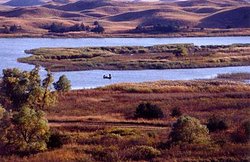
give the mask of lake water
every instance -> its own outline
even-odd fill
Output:
[[[246,37],[210,37],[176,38],[94,38],[64,39],[36,38],[0,38],[0,70],[7,68],[12,68],[16,67],[25,70],[31,70],[34,66],[16,62],[17,58],[28,56],[26,55],[23,50],[44,47],[75,47],[98,46],[147,46],[161,44],[188,43],[193,43],[196,45],[228,45],[236,43],[250,43],[250,36]],[[64,72],[54,73],[56,80],[61,74],[66,74],[71,81],[74,89],[83,88],[89,88],[102,86],[116,83],[127,82],[138,82],[162,80],[178,80],[201,79],[211,78],[216,76],[217,74],[239,72],[250,72],[250,66],[246,66],[244,67],[237,67],[215,68],[193,69],[178,69],[156,70],[146,70],[124,71],[119,71],[95,70],[76,72]],[[105,80],[101,78],[105,74],[112,74],[113,76],[112,80]],[[44,75],[44,71],[42,71],[42,75]]]

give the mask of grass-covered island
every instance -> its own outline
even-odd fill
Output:
[[[93,47],[71,48],[43,48],[27,50],[25,52],[33,55],[28,57],[18,59],[19,62],[34,64],[38,64],[47,68],[53,71],[67,71],[100,69],[117,70],[127,70],[150,69],[162,69],[185,68],[196,68],[215,67],[238,66],[243,66],[250,65],[250,44],[217,45],[209,46],[196,46],[192,44],[169,44],[167,45],[160,45],[144,47],[142,46],[102,47]]]

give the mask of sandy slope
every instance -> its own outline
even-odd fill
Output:
[[[223,0],[219,1],[215,0],[193,0],[173,2],[169,1],[159,2],[131,2],[117,1],[95,0],[85,0],[79,1],[69,0],[55,0],[52,2],[44,3],[48,1],[43,0],[44,5],[40,5],[31,7],[18,7],[0,6],[0,26],[17,24],[22,26],[24,31],[35,34],[45,34],[49,32],[42,28],[45,24],[49,24],[53,22],[58,22],[69,25],[79,23],[83,23],[87,25],[92,25],[94,21],[99,21],[106,29],[106,33],[124,33],[129,30],[134,28],[139,25],[153,25],[157,24],[172,25],[178,25],[184,28],[188,26],[190,28],[212,28],[226,29],[227,27],[236,28],[250,28],[249,19],[249,4],[242,0],[237,1],[233,0]]]

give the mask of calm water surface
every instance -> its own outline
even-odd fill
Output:
[[[75,47],[98,46],[147,46],[161,44],[186,43],[193,43],[196,45],[228,45],[236,43],[250,43],[250,37],[200,37],[196,38],[191,38],[91,38],[69,39],[61,39],[39,38],[0,38],[0,72],[3,69],[16,67],[25,70],[31,70],[34,66],[16,62],[17,58],[27,56],[23,50],[44,47]],[[245,67],[238,67],[216,68],[194,69],[181,69],[159,70],[147,70],[125,71],[111,71],[95,70],[76,72],[64,72],[54,73],[56,80],[61,74],[66,74],[71,81],[74,89],[83,88],[89,88],[102,86],[122,82],[141,82],[145,81],[168,80],[178,80],[201,79],[214,77],[218,74],[237,72],[250,72],[250,66]],[[113,76],[112,80],[102,80],[102,75],[111,73]],[[44,75],[44,71],[42,71],[42,75]]]

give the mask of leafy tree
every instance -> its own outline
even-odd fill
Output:
[[[103,26],[99,25],[98,25],[92,29],[91,32],[99,33],[103,33],[105,30]]]
[[[53,83],[54,87],[57,91],[69,91],[71,88],[71,84],[69,79],[68,81],[68,79],[65,75],[61,75],[63,76],[60,76],[59,80],[55,83]]]
[[[148,26],[139,25],[133,30],[134,32],[139,33],[165,33],[178,32],[179,30],[179,26],[175,25],[167,25],[158,24],[154,25]]]
[[[181,116],[177,121],[177,122],[173,124],[172,130],[169,137],[170,137],[171,142],[175,144],[180,144],[184,143],[193,144],[204,144],[209,142],[210,141],[209,132],[206,126],[202,125],[198,119],[188,116]]]
[[[45,92],[45,89],[40,87],[38,87],[34,89],[30,94],[28,99],[27,100],[27,105],[28,105],[32,108],[36,109],[40,109],[41,110],[54,104],[55,104],[57,97],[58,96],[54,93],[53,93],[50,91]]]
[[[46,142],[48,141],[49,137],[49,129],[48,122],[43,112],[39,110],[30,109],[29,107],[23,107],[19,112],[13,115],[11,113],[7,112],[5,113],[3,118],[0,121],[0,136],[1,144],[0,146],[4,147],[4,148],[6,152],[23,153],[33,153],[46,150],[47,148]]]
[[[158,25],[154,25],[152,30],[155,31],[163,33],[177,32],[179,29],[179,27],[178,26],[170,25],[166,25],[156,24]]]
[[[16,150],[16,146],[15,143],[17,136],[16,132],[15,134],[14,125],[12,123],[12,114],[7,111],[4,111],[4,112],[1,119],[0,120],[0,152],[3,153],[10,153]]]
[[[135,116],[135,117],[140,118],[152,119],[159,118],[163,118],[164,116],[163,112],[162,112],[161,108],[156,105],[154,105],[150,103],[141,103],[141,105],[140,103],[136,109]]]
[[[19,107],[25,103],[28,96],[28,94],[31,90],[29,86],[29,79],[28,81],[29,76],[28,72],[25,71],[23,72],[18,69],[14,68],[15,69],[4,69],[3,72],[3,84],[2,89],[3,91],[6,95],[12,102],[14,107]]]
[[[39,67],[35,67],[32,71],[29,72],[20,70],[15,68],[13,69],[4,69],[3,72],[3,81],[2,90],[4,93],[10,100],[15,108],[17,109],[27,104],[29,104],[29,106],[33,108],[42,109],[46,106],[48,106],[52,104],[56,99],[55,93],[52,93],[50,87],[53,81],[53,77],[49,71],[47,76],[41,85],[41,81],[39,73]]]
[[[44,89],[44,91],[42,99],[42,105],[41,109],[44,109],[45,107],[51,105],[49,104],[55,103],[55,99],[56,97],[52,94],[51,93],[51,88],[52,90],[51,86],[54,80],[52,73],[48,70],[47,73],[47,77],[43,80],[42,85]]]
[[[9,27],[11,28],[9,29],[11,33],[12,32],[17,32],[18,30],[18,28],[15,24]]]
[[[86,29],[85,25],[83,23],[81,24],[76,24],[68,27],[63,25],[64,24],[60,24],[52,23],[51,25],[47,26],[44,27],[47,29],[51,32],[57,33],[61,33],[73,31],[85,31]]]

